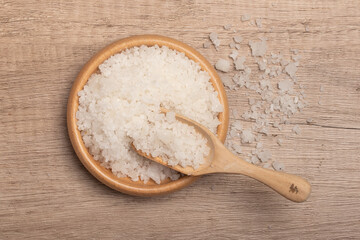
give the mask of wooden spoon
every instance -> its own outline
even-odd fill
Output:
[[[289,200],[296,202],[304,202],[309,196],[311,191],[311,187],[308,181],[298,176],[282,172],[275,171],[256,166],[247,162],[230,152],[214,134],[209,130],[207,128],[196,122],[183,116],[176,114],[176,118],[177,120],[194,127],[196,131],[203,135],[208,140],[208,144],[210,148],[210,153],[205,159],[205,163],[201,165],[198,169],[193,169],[192,167],[170,166],[159,157],[153,157],[145,153],[140,150],[133,147],[139,154],[149,159],[187,175],[192,175],[196,176],[213,173],[235,173],[248,176],[261,182],[268,186]],[[166,113],[168,110],[162,108],[162,112]]]

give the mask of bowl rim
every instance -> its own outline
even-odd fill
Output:
[[[163,46],[182,52],[190,59],[200,64],[202,70],[207,71],[211,78],[211,82],[213,86],[218,93],[218,98],[224,107],[224,111],[220,113],[218,117],[221,123],[217,129],[218,138],[223,142],[225,141],[229,122],[229,110],[227,96],[221,80],[213,66],[197,51],[193,48],[175,39],[159,35],[137,35],[118,40],[105,47],[94,55],[83,67],[77,76],[71,88],[68,100],[67,109],[67,125],[69,137],[73,147],[78,157],[87,170],[96,178],[101,182],[111,188],[126,194],[140,196],[151,196],[169,193],[179,190],[189,185],[199,178],[194,176],[184,176],[174,181],[167,180],[160,184],[156,184],[151,181],[145,184],[141,181],[134,182],[127,177],[117,177],[111,171],[100,165],[100,163],[93,158],[86,148],[82,139],[81,134],[77,127],[76,113],[78,108],[78,92],[82,90],[89,78],[98,68],[98,66],[111,56],[124,50],[130,48],[143,45],[152,46],[154,45]]]

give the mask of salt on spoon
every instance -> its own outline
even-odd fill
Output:
[[[216,136],[209,130],[207,128],[196,122],[183,116],[175,114],[177,120],[194,127],[203,137],[207,139],[210,149],[210,153],[205,158],[205,163],[196,169],[189,166],[185,167],[178,166],[170,166],[159,157],[153,157],[132,146],[136,151],[139,154],[149,159],[171,168],[186,175],[192,175],[196,176],[213,173],[235,173],[245,175],[261,182],[268,186],[289,200],[296,202],[304,202],[309,197],[311,190],[311,186],[308,181],[298,176],[282,172],[279,172],[259,167],[247,162],[230,152]],[[160,110],[164,113],[169,112],[165,108]]]

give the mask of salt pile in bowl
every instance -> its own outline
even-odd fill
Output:
[[[204,158],[209,154],[210,150],[209,146],[207,145],[207,141],[201,134],[196,131],[194,127],[180,122],[176,120],[174,112],[167,112],[165,119],[162,115],[157,115],[154,121],[148,123],[149,125],[145,125],[146,129],[150,125],[150,133],[144,136],[144,131],[142,128],[134,130],[131,134],[134,139],[133,143],[136,149],[138,149],[153,157],[161,157],[164,162],[171,166],[179,165],[183,167],[191,166],[195,169],[199,168],[200,165],[204,163]]]
[[[94,73],[89,79],[83,90],[79,92],[79,107],[76,115],[78,128],[81,132],[84,143],[93,157],[117,176],[122,177],[128,176],[134,181],[142,180],[146,182],[151,179],[158,183],[167,178],[174,180],[180,177],[179,173],[168,168],[139,156],[131,147],[132,142],[139,149],[154,156],[160,156],[170,164],[175,165],[198,167],[209,150],[204,139],[189,126],[176,121],[173,112],[183,115],[200,123],[216,133],[217,126],[220,124],[217,115],[224,110],[218,98],[218,94],[211,84],[209,74],[201,69],[199,65],[185,56],[186,55],[166,47],[152,46],[154,47],[142,46],[128,49],[111,57],[99,66],[100,73]],[[173,111],[165,115],[160,113],[160,106]]]

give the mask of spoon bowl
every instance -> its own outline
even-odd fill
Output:
[[[145,153],[140,150],[133,147],[140,155],[187,175],[191,175],[196,176],[213,173],[235,173],[248,176],[261,182],[268,186],[289,200],[296,202],[304,202],[309,196],[311,191],[311,187],[307,180],[295,175],[262,168],[249,163],[230,152],[223,144],[210,130],[198,123],[190,119],[178,114],[174,114],[177,120],[190,126],[194,127],[197,132],[207,139],[207,143],[210,149],[209,154],[204,158],[205,162],[199,168],[195,169],[190,166],[184,167],[177,165],[173,166],[169,165],[160,157],[153,157]],[[168,112],[168,110],[162,109],[160,110],[164,113]]]

